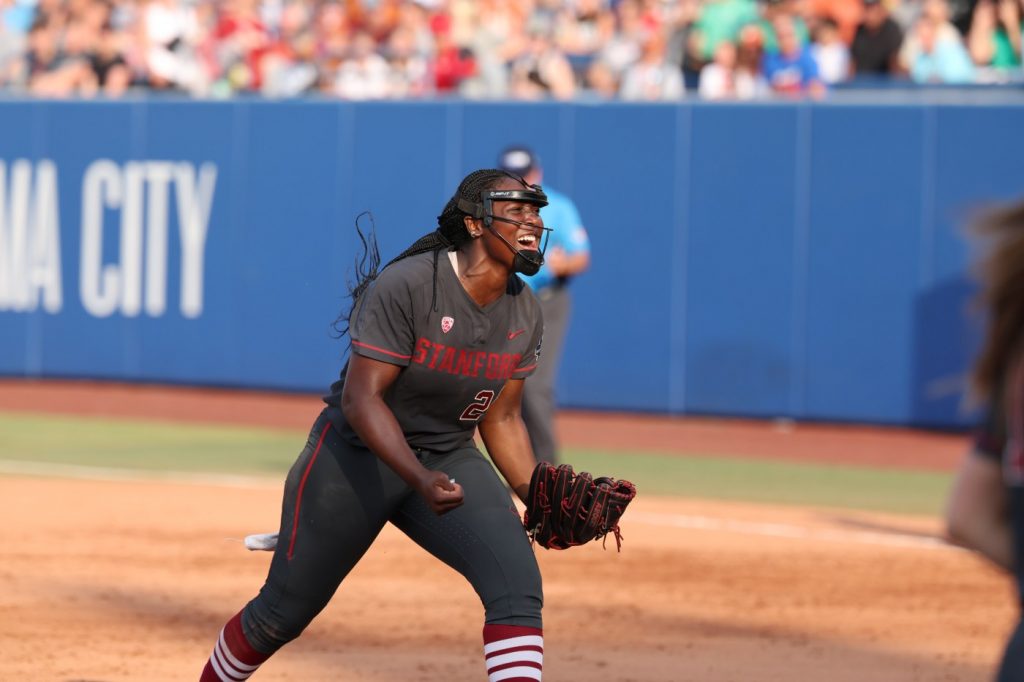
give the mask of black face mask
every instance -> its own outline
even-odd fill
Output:
[[[516,247],[500,234],[490,222],[496,220],[520,226],[528,224],[523,222],[496,216],[491,216],[489,220],[485,223],[488,229],[504,243],[514,253],[513,271],[528,276],[535,275],[544,263],[543,251],[534,249],[521,249]],[[544,231],[550,231],[552,228],[539,228]]]
[[[544,262],[544,255],[538,250],[517,250],[514,257],[513,268],[515,272],[530,276],[536,275]]]

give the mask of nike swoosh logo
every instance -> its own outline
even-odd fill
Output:
[[[514,339],[518,336],[522,334],[527,330],[524,329],[518,329],[520,330],[510,331],[508,334],[507,338],[510,340]]]

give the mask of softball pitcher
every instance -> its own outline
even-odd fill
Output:
[[[500,170],[479,170],[466,176],[438,218],[438,229],[421,238],[377,273],[378,258],[372,237],[367,248],[371,264],[352,291],[353,305],[347,320],[352,352],[286,481],[277,545],[264,586],[220,631],[200,682],[235,682],[249,678],[265,660],[301,633],[324,607],[388,521],[424,549],[465,576],[480,597],[484,610],[483,643],[489,682],[541,681],[543,655],[541,578],[534,553],[508,491],[472,440],[477,427],[494,463],[513,491],[525,501],[535,461],[519,411],[524,379],[533,372],[539,358],[542,326],[538,302],[515,273],[534,274],[543,261],[543,223],[538,212],[547,200],[541,188]]]

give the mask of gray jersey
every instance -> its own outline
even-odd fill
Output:
[[[359,355],[404,367],[384,396],[411,447],[435,451],[449,451],[472,439],[475,427],[509,379],[522,379],[533,373],[540,353],[542,322],[538,303],[529,288],[516,276],[510,277],[506,294],[485,307],[479,306],[464,289],[449,258],[443,252],[438,259],[436,311],[431,305],[433,293],[433,253],[413,255],[386,267],[362,295],[350,317],[351,350]],[[346,439],[359,440],[339,409],[347,366],[324,400],[328,405],[327,414]]]

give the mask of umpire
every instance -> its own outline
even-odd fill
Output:
[[[589,239],[575,204],[568,196],[544,186],[549,204],[540,210],[544,224],[552,228],[543,265],[537,274],[530,277],[520,275],[534,291],[541,304],[544,325],[543,350],[538,368],[524,386],[522,413],[537,461],[558,462],[558,448],[554,431],[555,397],[555,381],[571,314],[570,280],[588,268],[590,261]],[[519,175],[529,184],[542,184],[543,174],[539,156],[529,147],[518,145],[506,148],[499,157],[498,166],[502,169]]]

